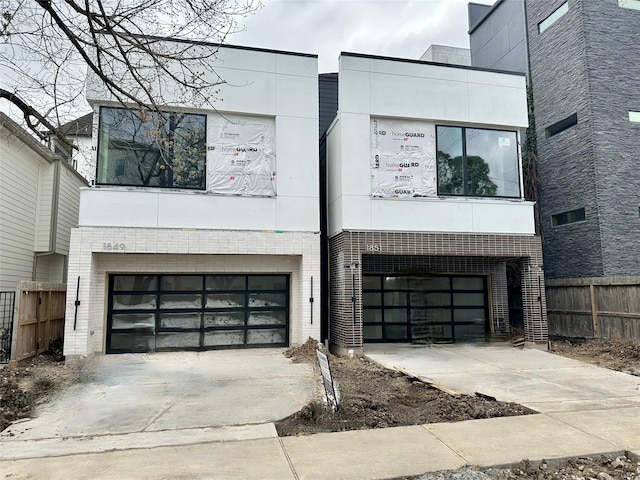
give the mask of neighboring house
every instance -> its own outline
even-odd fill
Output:
[[[485,5],[473,3],[468,3],[468,13],[471,65],[478,67],[525,73],[528,73],[527,36],[525,18],[525,0],[498,0],[492,5]]]
[[[471,57],[474,66],[527,72],[532,85],[537,139],[541,226],[543,231],[546,275],[549,279],[580,277],[607,277],[640,275],[640,261],[634,253],[640,243],[640,177],[636,175],[640,127],[640,0],[499,0],[492,7],[469,4]]]
[[[77,225],[80,188],[87,185],[86,181],[60,156],[53,153],[7,116],[0,112],[0,291],[15,291],[20,281],[30,281],[64,283],[67,277],[67,258],[69,254],[71,229]]]
[[[423,55],[421,56],[419,60],[439,63],[471,66],[470,49],[455,47],[439,45],[430,45]]]
[[[530,67],[535,109],[541,190],[541,213],[549,278],[640,275],[640,257],[636,254],[640,240],[640,177],[637,172],[640,140],[640,0],[574,0],[564,1],[527,1]]]
[[[640,339],[640,261],[635,252],[640,242],[640,177],[636,174],[640,143],[640,0],[498,0],[491,6],[469,4],[469,25],[472,65],[526,72],[529,78],[536,137],[537,157],[530,180],[538,185],[538,217],[543,238],[550,335],[559,337]]]
[[[163,116],[121,108],[105,92],[96,76],[89,74],[87,98],[95,110],[93,145],[97,173],[94,187],[81,191],[79,226],[71,232],[70,285],[79,287],[78,304],[74,296],[68,296],[64,355],[192,349],[286,346],[303,343],[309,337],[320,338],[320,243],[318,153],[318,87],[317,56],[251,48],[200,44],[200,48],[218,49],[214,68],[227,83],[220,86],[218,110],[202,108],[173,99]]]
[[[68,159],[75,169],[90,182],[95,180],[96,170],[94,155],[92,150],[93,144],[92,140],[94,124],[93,123],[93,111],[58,127],[61,134],[65,136],[66,141],[71,142],[76,148],[71,149],[55,137],[51,137],[51,149]]]
[[[525,338],[533,343],[547,341],[547,330],[541,243],[534,231],[533,203],[523,200],[519,131],[527,126],[525,76],[469,67],[347,53],[341,53],[337,77],[321,76],[320,99],[329,99],[337,84],[337,114],[321,143],[321,160],[326,156],[330,288],[330,340],[335,351],[361,350],[366,342],[422,341],[427,342],[485,341],[503,337],[509,326],[509,317],[506,263],[511,262],[520,265]]]

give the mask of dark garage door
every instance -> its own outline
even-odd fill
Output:
[[[107,341],[106,353],[143,352],[175,350],[201,350],[221,348],[264,347],[279,347],[288,345],[289,327],[289,275],[168,275],[138,274],[134,275],[110,275],[109,280]]]
[[[411,275],[385,274],[368,275],[362,277],[363,321],[364,342],[392,342],[423,341],[446,342],[486,340],[490,334],[487,288],[487,280],[485,276],[439,275]]]

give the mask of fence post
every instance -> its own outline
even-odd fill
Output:
[[[595,286],[592,280],[589,285],[591,304],[591,308],[592,320],[593,324],[594,338],[601,338],[599,325],[598,310]]]

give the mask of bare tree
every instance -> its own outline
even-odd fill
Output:
[[[172,86],[170,97],[192,105],[210,105],[216,100],[217,88],[223,81],[211,67],[217,50],[209,44],[221,44],[229,34],[239,30],[238,19],[250,14],[260,6],[256,0],[0,0],[0,98],[9,102],[21,113],[27,126],[43,141],[50,135],[61,137],[58,127],[78,114],[77,110],[84,94],[84,84],[87,70],[93,72],[101,81],[112,98],[122,104],[134,105],[140,109],[160,112],[160,106],[169,104],[163,99],[168,84]],[[167,38],[177,40],[168,43]]]

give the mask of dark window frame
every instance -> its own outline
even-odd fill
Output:
[[[182,190],[206,191],[207,152],[208,116],[205,114],[172,110],[164,110],[160,111],[161,114],[169,116],[169,122],[172,122],[172,118],[176,115],[188,115],[196,117],[202,117],[204,120],[204,138],[202,156],[203,154],[203,183],[201,187],[174,185],[173,173],[170,168],[168,172],[168,185],[146,185],[138,183],[124,183],[100,182],[100,160],[102,136],[102,129],[103,121],[102,112],[106,110],[118,110],[132,112],[135,110],[122,107],[117,107],[104,105],[99,107],[98,118],[98,138],[97,143],[95,181],[96,185],[105,186],[123,186],[128,187],[151,188]],[[157,112],[150,112],[149,115],[157,115]]]
[[[569,129],[574,126],[577,125],[578,121],[577,113],[573,113],[573,114],[545,128],[545,137],[550,138],[564,131]]]
[[[552,226],[553,228],[558,227],[565,225],[582,222],[586,221],[586,216],[585,207],[580,208],[555,214],[552,215],[551,220]]]
[[[436,179],[437,195],[440,197],[458,197],[481,198],[518,199],[522,199],[522,178],[521,155],[519,145],[518,130],[507,130],[495,128],[483,128],[472,126],[466,126],[446,124],[435,124],[436,134]],[[497,195],[480,195],[468,193],[468,172],[467,151],[466,130],[469,129],[497,132],[514,133],[516,137],[517,178],[518,190],[518,195],[511,196]],[[459,128],[462,130],[463,182],[464,191],[462,194],[448,193],[440,193],[440,175],[438,163],[438,127]]]

